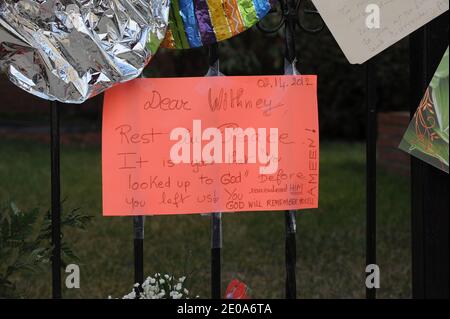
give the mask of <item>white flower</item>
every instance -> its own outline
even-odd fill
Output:
[[[154,295],[155,295],[154,292],[148,289],[146,290],[148,291],[143,291],[145,292],[141,294],[143,300],[144,299],[153,299]]]
[[[182,293],[181,295],[180,293],[176,291],[172,291],[171,293],[170,291],[170,297],[172,297],[172,299],[180,299],[182,297]]]
[[[157,295],[158,298],[161,299],[163,299],[161,298],[165,296],[165,292],[163,291],[158,294]]]
[[[183,276],[179,278],[169,274],[164,274],[156,273],[153,277],[149,276],[145,280],[141,285],[138,283],[133,284],[133,288],[131,292],[123,296],[123,299],[174,299],[188,298],[189,290],[183,287],[186,277],[187,276]],[[138,287],[142,288],[140,292],[136,292]],[[108,299],[112,299],[114,297],[108,296]],[[197,295],[196,298],[200,298]]]
[[[150,286],[148,287],[150,287],[149,290],[153,292],[155,292],[159,290],[160,289],[156,286],[152,286],[154,285]]]
[[[151,277],[147,277],[143,284],[143,286],[149,285],[151,282],[152,277],[151,279]]]
[[[143,291],[146,295],[147,294],[151,291],[151,286],[147,285],[145,287],[144,285]]]
[[[136,294],[135,291],[133,291],[123,297],[123,299],[134,299],[136,298]]]

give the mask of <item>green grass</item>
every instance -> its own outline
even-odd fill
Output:
[[[363,298],[365,294],[364,278],[365,258],[365,176],[364,145],[357,143],[333,143],[321,144],[320,209],[303,211],[297,215],[297,283],[299,298]],[[65,236],[81,259],[81,289],[64,290],[64,297],[105,298],[109,295],[120,297],[131,290],[133,279],[133,250],[132,219],[128,217],[101,217],[101,166],[100,147],[62,146],[62,195],[67,209],[80,207],[84,213],[96,216],[86,232],[69,233]],[[284,216],[281,212],[225,214],[223,218],[223,287],[233,278],[239,278],[251,286],[253,298],[282,298],[284,294]],[[145,228],[145,272],[150,275],[156,272],[170,272],[178,275],[191,274],[191,280],[188,285],[193,293],[208,298],[210,294],[210,219],[203,215],[147,217]],[[411,275],[409,185],[409,179],[390,174],[380,169],[378,176],[378,261],[381,271],[381,287],[377,295],[382,298],[409,298],[411,294]],[[23,209],[40,207],[43,213],[49,208],[50,180],[48,145],[22,141],[2,140],[0,144],[0,202],[11,200]],[[27,297],[46,298],[51,297],[50,266],[48,272],[27,274],[25,278],[17,278],[18,286]]]

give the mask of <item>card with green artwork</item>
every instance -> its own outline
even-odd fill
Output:
[[[403,150],[420,159],[448,173],[449,171],[449,50],[448,47],[428,88],[399,146]]]

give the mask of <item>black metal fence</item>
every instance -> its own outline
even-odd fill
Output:
[[[416,159],[412,159],[412,208],[413,296],[418,298],[431,297],[448,297],[448,272],[449,268],[448,255],[448,209],[449,205],[448,196],[449,183],[448,176]],[[376,113],[377,99],[376,88],[378,84],[375,76],[376,58],[365,63],[367,128],[366,155],[366,264],[376,264],[376,144],[377,132]],[[413,93],[410,110],[414,111],[421,97],[420,93],[427,86],[435,66],[440,59],[439,52],[443,52],[448,43],[448,12],[411,36],[411,88]],[[60,118],[59,103],[51,102],[51,200],[53,253],[52,258],[52,298],[62,298],[61,261],[61,234],[60,230],[61,210],[60,187]],[[296,72],[290,67],[295,66],[296,59],[295,36],[297,27],[308,33],[319,33],[324,27],[323,21],[315,28],[307,28],[298,14],[301,9],[304,16],[319,14],[313,9],[302,6],[303,0],[280,0],[280,10],[273,10],[272,14],[280,14],[280,19],[276,26],[268,27],[258,23],[258,28],[264,33],[275,33],[284,27],[285,41],[285,63],[287,72]],[[296,274],[296,263],[297,259],[296,238],[297,229],[295,215],[295,211],[286,211],[284,215],[285,221],[285,266],[286,270],[285,293],[286,298],[297,299]],[[211,297],[215,299],[221,298],[221,250],[222,230],[220,213],[211,213]],[[144,278],[144,216],[133,217],[135,282],[142,283]],[[219,49],[217,45],[210,47],[209,67],[218,67]],[[376,298],[376,288],[366,289],[366,298],[372,299]]]
[[[412,250],[412,285],[414,298],[449,298],[449,179],[448,175],[416,158],[411,158],[411,168]],[[410,100],[411,115],[413,115],[442,57],[443,53],[448,46],[449,26],[449,16],[447,12],[410,36]]]

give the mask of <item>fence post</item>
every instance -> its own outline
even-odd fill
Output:
[[[221,293],[221,258],[222,236],[222,226],[221,213],[212,213],[211,216],[211,295],[212,299],[220,299],[222,294]]]
[[[60,108],[60,103],[52,100],[51,105],[50,133],[51,137],[51,226],[52,248],[52,299],[58,299],[62,298],[61,285],[61,211],[60,188]]]
[[[137,299],[139,298],[139,294],[143,291],[142,286],[144,279],[144,238],[145,220],[145,216],[133,216],[133,228],[134,260],[134,284],[139,284],[139,286],[135,288],[136,298]],[[145,78],[143,70],[139,78]]]
[[[222,216],[221,212],[211,213],[211,299],[220,299],[222,295],[221,288],[221,259],[222,237]],[[219,67],[219,63],[218,44],[214,44],[209,47],[209,65],[208,76],[218,76],[220,73]]]
[[[286,299],[296,299],[297,296],[296,281],[296,210],[287,210],[285,213],[285,264],[286,272],[285,293]],[[295,64],[296,60],[295,37],[295,30],[298,17],[296,7],[296,0],[286,0],[280,2],[285,20],[285,74],[296,74]]]
[[[412,290],[413,298],[449,298],[449,178],[447,174],[415,157],[411,157],[411,213],[412,269]],[[411,115],[414,114],[435,71],[448,45],[448,35],[449,31],[448,22],[449,16],[447,12],[415,32],[410,37],[410,45]]]
[[[140,285],[135,290],[137,299],[139,294],[142,290],[141,286],[144,280],[144,228],[145,216],[133,216],[133,222],[134,244],[134,283],[138,283]]]
[[[366,266],[370,264],[376,264],[376,150],[377,128],[377,117],[376,108],[377,100],[375,78],[374,58],[366,62],[365,68],[366,86],[366,104],[367,122],[366,145]],[[366,286],[366,299],[376,299],[376,288],[370,288]]]

